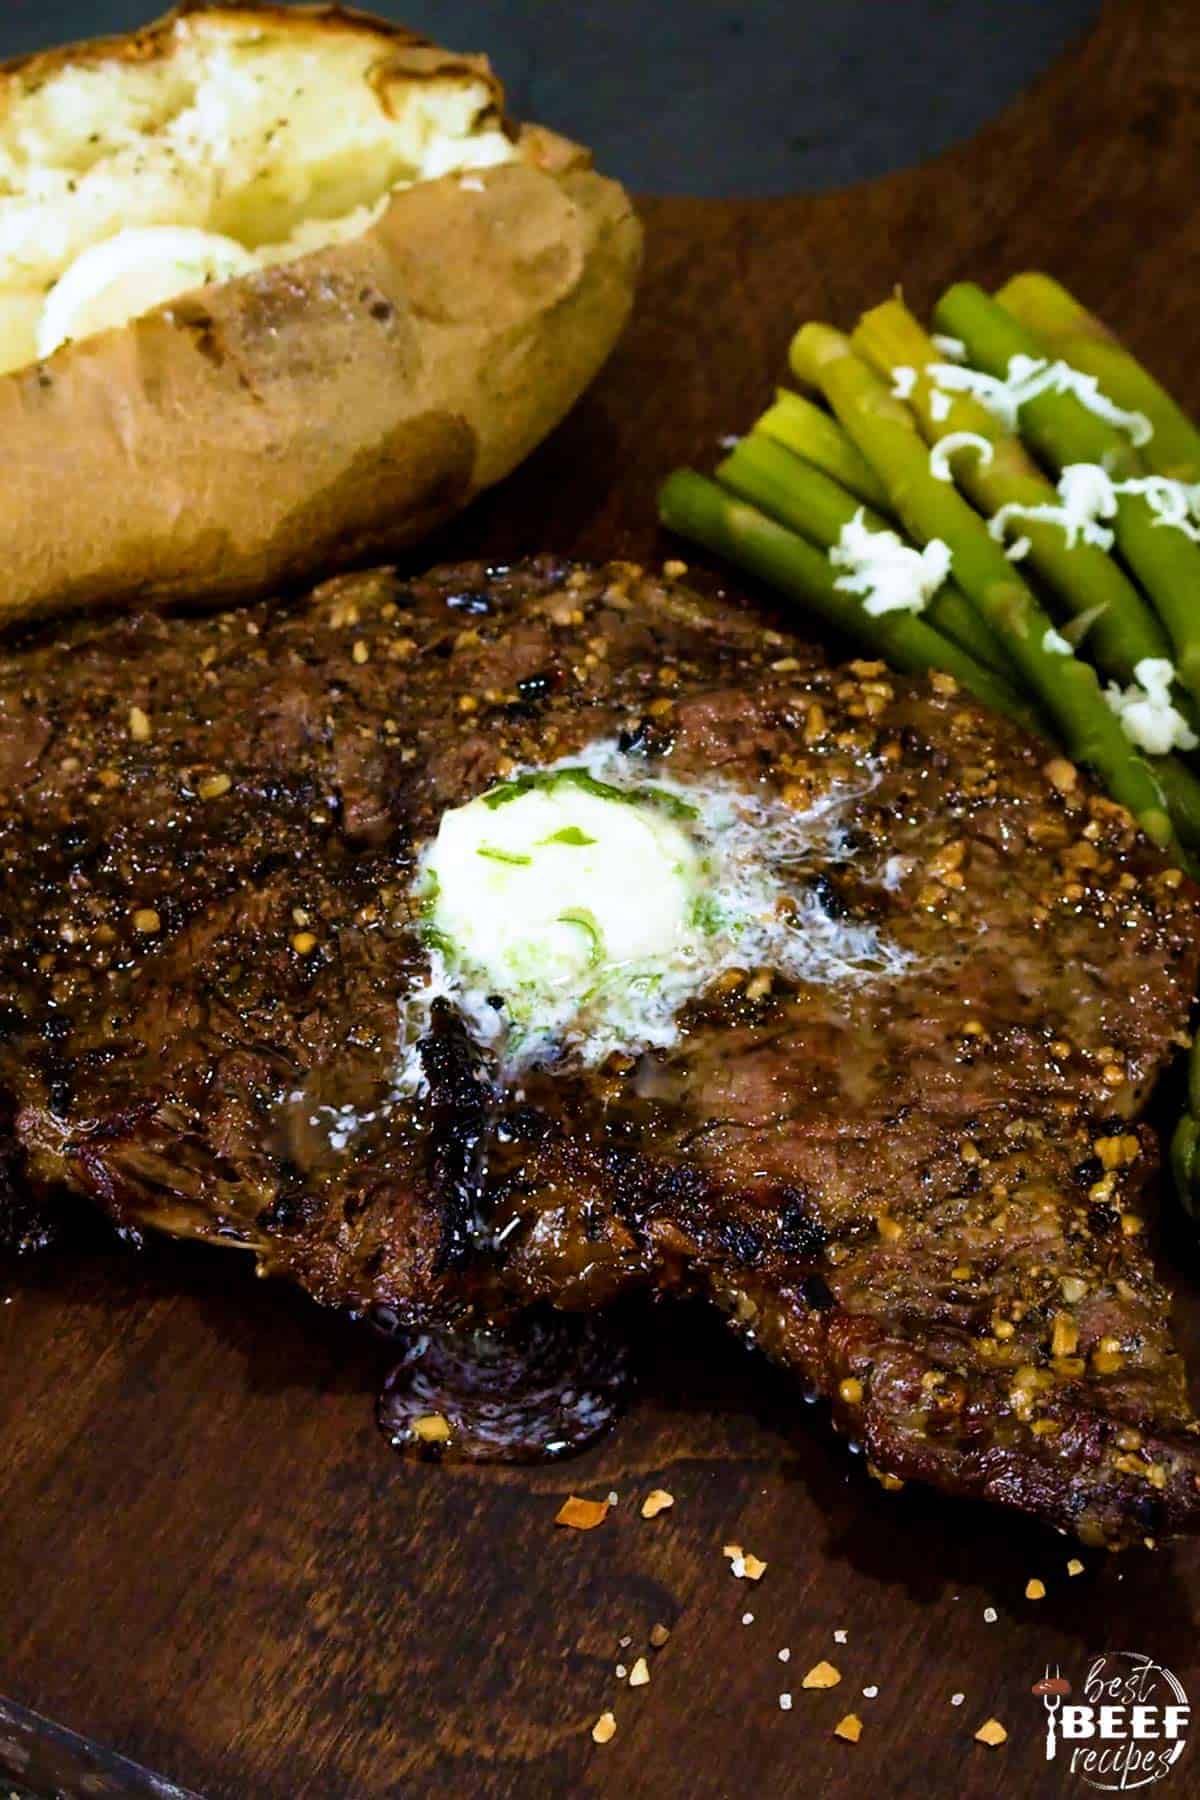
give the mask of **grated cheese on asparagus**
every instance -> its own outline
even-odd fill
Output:
[[[831,564],[847,572],[837,577],[835,587],[863,597],[863,610],[872,617],[896,611],[921,612],[949,575],[951,564],[950,548],[940,539],[933,539],[920,551],[906,544],[891,530],[872,531],[866,526],[864,509],[860,508],[842,529],[837,543],[829,552]]]
[[[1019,434],[1019,413],[1022,406],[1044,393],[1071,394],[1091,413],[1125,432],[1136,447],[1146,444],[1154,433],[1152,423],[1143,413],[1122,409],[1101,392],[1097,377],[1079,372],[1063,361],[1015,355],[1009,360],[1007,377],[1002,378],[951,362],[928,365],[927,374],[937,385],[947,390],[973,394],[1013,435]]]
[[[965,363],[967,356],[966,345],[962,339],[948,335],[934,333],[931,338],[932,345],[948,360],[955,363]]]
[[[1123,689],[1115,682],[1110,682],[1103,693],[1109,707],[1119,718],[1126,736],[1138,747],[1152,755],[1164,755],[1177,748],[1186,751],[1196,748],[1200,740],[1172,702],[1170,692],[1175,673],[1172,663],[1167,658],[1144,658],[1134,666],[1135,681]]]
[[[936,479],[949,483],[954,480],[949,459],[961,450],[969,448],[976,450],[984,466],[991,462],[994,452],[992,443],[980,434],[964,431],[947,433],[931,448],[929,455],[929,471]]]
[[[1073,648],[1067,639],[1051,626],[1045,631],[1042,641],[1042,649],[1047,653],[1069,656],[1074,654]]]
[[[1160,476],[1133,477],[1116,483],[1100,464],[1080,463],[1065,466],[1057,486],[1059,501],[1028,506],[1013,502],[1001,507],[989,522],[990,534],[1003,543],[1010,521],[1054,523],[1063,529],[1068,548],[1075,548],[1079,540],[1106,552],[1114,546],[1115,533],[1104,521],[1115,518],[1120,495],[1140,495],[1155,516],[1155,525],[1181,530],[1194,541],[1200,541],[1200,484],[1188,484]],[[1028,539],[1022,538],[1008,547],[1009,558],[1016,561],[1029,551]]]
[[[1113,484],[1114,494],[1134,494],[1142,496],[1155,516],[1154,524],[1180,530],[1194,542],[1200,542],[1200,483],[1191,484],[1158,475],[1151,475]]]
[[[904,402],[912,398],[920,374],[915,367],[907,365],[897,365],[892,368],[891,395]],[[952,403],[951,395],[937,388],[933,388],[929,399],[930,414],[935,421],[940,422],[948,416]]]
[[[1004,542],[1010,521],[1039,522],[1059,525],[1065,533],[1067,548],[1074,549],[1080,540],[1107,552],[1113,545],[1114,535],[1111,529],[1099,521],[1115,516],[1117,501],[1113,483],[1104,470],[1097,464],[1071,464],[1064,469],[1057,485],[1059,501],[1027,505],[1012,501],[998,509],[989,522],[989,532],[998,542]],[[1028,539],[1010,547],[1009,553],[1014,561],[1029,551]]]

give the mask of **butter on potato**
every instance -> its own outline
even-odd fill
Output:
[[[229,599],[410,543],[512,467],[555,425],[599,368],[629,314],[641,235],[626,194],[591,170],[588,153],[538,126],[516,129],[504,118],[502,90],[484,59],[448,53],[386,22],[332,8],[199,5],[131,35],[45,53],[0,69],[0,428],[6,447],[5,505],[0,507],[1,621],[96,603]]]
[[[0,371],[26,364],[37,355],[36,324],[47,294],[83,253],[134,227],[187,227],[236,241],[261,268],[365,232],[395,189],[452,172],[514,160],[517,147],[502,128],[496,86],[487,72],[453,59],[414,69],[408,57],[389,66],[376,33],[235,13],[183,14],[171,27],[168,54],[140,60],[82,51],[43,75],[35,65],[7,76],[0,105]],[[204,273],[176,289],[204,285]]]

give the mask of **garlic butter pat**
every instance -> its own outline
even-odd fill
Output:
[[[776,982],[860,984],[905,968],[908,956],[875,925],[827,910],[812,874],[832,858],[847,859],[839,790],[798,809],[764,786],[746,790],[714,773],[696,781],[628,754],[609,739],[549,768],[528,770],[447,811],[419,854],[414,889],[427,963],[426,977],[401,1001],[397,1093],[419,1092],[426,1080],[421,1047],[437,1004],[449,1003],[508,1075],[542,1063],[596,1067],[611,1055],[670,1049],[681,1041],[686,1007],[723,975],[757,971],[751,990],[765,998]],[[847,787],[846,805],[863,789]]]
[[[230,238],[193,227],[154,226],[125,229],[83,251],[56,281],[44,301],[37,331],[37,355],[44,360],[63,344],[110,330],[211,281],[225,281],[242,275],[257,266],[254,258],[242,245]]]
[[[499,994],[527,1009],[540,998],[553,1003],[566,985],[577,995],[614,967],[671,960],[688,942],[697,897],[705,880],[701,850],[688,828],[689,814],[681,801],[652,789],[617,789],[579,769],[568,768],[499,786],[444,815],[426,867],[431,893],[427,913],[435,943]]]

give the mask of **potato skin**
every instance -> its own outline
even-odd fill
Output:
[[[561,419],[601,366],[628,318],[640,257],[641,231],[626,193],[591,170],[586,152],[535,126],[519,134],[519,160],[402,189],[364,236],[181,298],[118,329],[66,346],[49,359],[0,377],[0,440],[5,446],[4,504],[0,509],[0,625],[92,605],[225,602],[390,553],[420,537],[517,464]],[[396,59],[454,60],[402,32],[379,26],[397,44]],[[130,41],[129,54],[145,55],[166,22]],[[320,7],[321,20],[361,28],[360,16]]]

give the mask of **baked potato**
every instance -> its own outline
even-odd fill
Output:
[[[0,624],[94,603],[228,600],[391,551],[415,539],[513,468],[564,415],[606,358],[629,313],[642,241],[628,195],[592,170],[588,153],[545,129],[508,124],[501,89],[485,59],[451,54],[400,28],[353,11],[252,5],[188,5],[137,34],[52,51],[0,68],[0,441],[4,446],[0,527]]]

